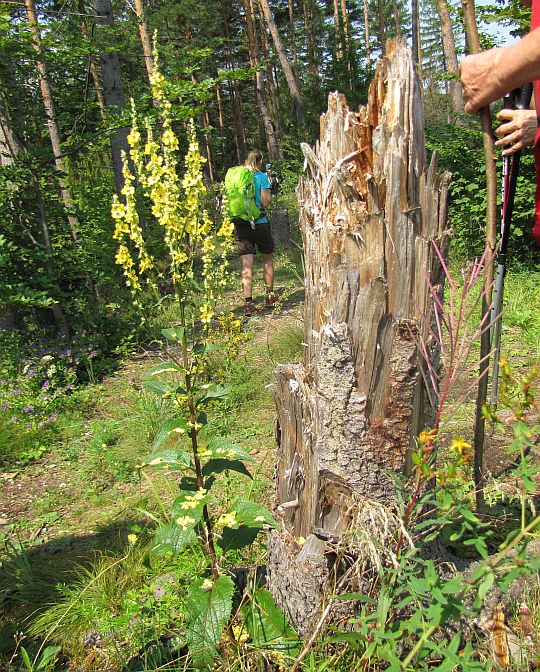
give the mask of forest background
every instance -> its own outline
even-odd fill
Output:
[[[91,408],[92,385],[122,366],[132,353],[162,346],[161,328],[170,325],[166,247],[152,209],[140,190],[134,193],[150,255],[157,260],[156,287],[147,286],[135,302],[118,263],[111,204],[126,184],[121,156],[127,152],[133,107],[158,128],[160,114],[149,83],[155,68],[154,34],[174,131],[180,140],[179,157],[189,152],[187,122],[193,118],[197,138],[204,158],[205,206],[213,220],[218,220],[216,199],[226,168],[242,162],[249,148],[261,148],[281,181],[273,206],[288,211],[293,239],[299,244],[295,187],[303,172],[302,142],[313,144],[319,134],[319,119],[333,90],[344,93],[351,109],[365,103],[378,58],[383,56],[387,39],[401,36],[409,42],[424,88],[425,126],[428,152],[439,154],[439,169],[453,172],[449,212],[452,230],[451,263],[458,266],[483,253],[485,238],[486,187],[482,140],[477,119],[465,117],[457,73],[459,60],[466,51],[461,6],[441,0],[414,0],[410,6],[402,0],[206,0],[112,2],[108,0],[50,2],[0,1],[0,375],[0,463],[7,479],[42,457],[67,430],[60,420],[77,406]],[[535,325],[528,356],[539,349],[532,297],[538,284],[540,258],[529,231],[533,216],[534,171],[531,153],[523,153],[508,262],[516,276],[521,325]],[[483,49],[497,45],[496,26],[517,37],[528,30],[529,13],[517,1],[477,7]],[[86,479],[103,472],[133,471],[133,465],[99,453],[102,446],[113,456],[118,436],[103,424],[82,450],[90,459]],[[301,275],[298,255],[291,254],[276,267],[285,279],[293,263]],[[147,406],[144,434],[156,429],[156,406]],[[66,630],[64,643],[74,660],[82,653],[69,649],[73,631]],[[55,617],[53,611],[38,633],[41,637]],[[5,538],[13,543],[14,528],[9,526]],[[15,641],[11,618],[7,640]],[[299,330],[292,336],[301,351]]]

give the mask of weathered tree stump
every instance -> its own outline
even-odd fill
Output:
[[[378,561],[393,552],[382,528],[390,526],[395,489],[388,472],[406,472],[414,437],[433,420],[417,345],[419,338],[429,339],[421,316],[430,314],[431,297],[425,273],[434,287],[442,288],[441,266],[431,241],[446,249],[448,175],[438,176],[436,156],[426,170],[421,87],[408,49],[399,42],[379,65],[370,89],[367,106],[350,112],[342,95],[330,94],[327,114],[322,115],[320,137],[314,149],[303,145],[308,175],[297,187],[306,266],[305,331],[305,363],[278,367],[276,388],[277,426],[276,510],[282,521],[282,531],[271,533],[268,552],[269,588],[296,628],[305,635],[329,586],[336,549],[348,536],[358,540],[349,530],[358,528],[367,537],[376,533],[383,545]],[[429,345],[434,359],[438,356],[435,344]]]

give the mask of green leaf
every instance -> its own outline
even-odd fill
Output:
[[[154,376],[169,372],[174,373],[182,372],[184,370],[180,366],[175,363],[171,362],[165,362],[160,364],[153,367],[145,372],[145,378]]]
[[[169,438],[173,434],[179,434],[183,435],[188,434],[190,429],[185,418],[180,417],[169,420],[162,425],[158,431],[154,439],[153,446],[154,450],[160,448]]]
[[[243,448],[229,439],[219,436],[213,438],[209,443],[206,449],[202,454],[203,457],[211,457],[231,459],[238,459],[244,461],[254,461],[251,455]]]
[[[289,624],[286,617],[277,605],[269,591],[261,587],[254,594],[251,601],[246,604],[242,611],[244,624],[251,637],[253,644],[258,648],[268,647],[282,651],[294,660],[300,651],[300,640],[297,634]]]
[[[29,672],[33,672],[33,665],[27,652],[24,646],[21,646],[20,650],[22,658],[26,668]]]
[[[238,500],[231,506],[231,511],[236,511],[236,521],[242,525],[257,528],[262,528],[265,524],[278,529],[278,524],[267,509],[255,502],[247,500]]]
[[[39,662],[36,668],[36,672],[40,672],[42,670],[46,670],[49,665],[54,662],[58,654],[61,650],[61,646],[47,646],[44,650],[40,657]]]
[[[221,549],[225,552],[232,550],[240,550],[252,544],[258,536],[260,529],[251,527],[242,527],[235,529],[226,527],[222,529],[221,538],[217,542]]]
[[[199,400],[198,404],[200,405],[215,401],[221,400],[228,396],[230,392],[232,386],[229,384],[217,384],[211,386],[206,392],[204,396]]]
[[[186,610],[189,620],[186,626],[186,636],[190,653],[195,667],[199,669],[211,666],[216,656],[223,629],[229,620],[232,609],[232,600],[234,592],[234,583],[230,576],[221,576],[208,591],[199,586],[192,586],[187,596],[186,603]]]
[[[164,381],[151,379],[151,378],[141,380],[144,388],[162,398],[171,397],[176,391],[176,387]]]
[[[214,458],[216,459],[211,459],[203,466],[202,471],[204,478],[213,474],[218,474],[228,470],[236,471],[252,478],[251,474],[242,461],[238,460],[230,460],[222,458]]]
[[[161,332],[166,339],[171,342],[175,342],[179,343],[183,341],[185,331],[184,327],[179,326],[179,327],[163,329]]]
[[[194,543],[197,538],[195,531],[192,527],[185,528],[173,522],[161,526],[155,533],[152,547],[150,551],[151,555],[162,556],[169,553],[176,554],[188,545]]]
[[[487,593],[493,584],[495,579],[494,574],[491,572],[486,575],[486,576],[479,586],[478,589],[478,598],[483,601]]]
[[[157,469],[161,469],[165,468],[173,470],[188,468],[191,466],[191,461],[189,455],[183,451],[175,449],[168,449],[152,454],[140,467],[152,467]]]

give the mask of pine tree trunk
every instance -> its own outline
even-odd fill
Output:
[[[382,0],[377,0],[378,17],[379,29],[379,33],[381,44],[381,53],[384,58],[386,54],[385,24],[384,21],[383,9],[382,4]]]
[[[369,17],[368,4],[367,0],[363,0],[364,20],[365,44],[366,48],[367,62],[368,69],[372,68],[371,67],[371,49],[370,44],[369,21]]]
[[[392,5],[394,22],[396,35],[399,39],[401,36],[401,30],[399,14],[397,2],[397,0],[392,0]]]
[[[276,81],[274,75],[274,71],[270,56],[270,48],[265,26],[264,17],[259,11],[259,32],[261,39],[262,58],[266,61],[266,91],[270,114],[276,125],[279,133],[281,128]]]
[[[12,126],[4,93],[0,90],[0,166],[11,165],[19,152],[23,150],[23,146]]]
[[[304,105],[298,86],[289,63],[287,57],[282,41],[267,0],[258,0],[273,41],[277,55],[281,64],[288,86],[292,100],[297,120],[300,124],[303,122],[305,114]]]
[[[100,57],[104,100],[107,107],[114,108],[125,108],[125,98],[121,72],[119,53],[108,47],[112,46],[110,37],[107,37],[108,46],[101,50]],[[114,131],[110,137],[113,170],[117,192],[119,193],[124,185],[122,151],[129,157],[129,148],[127,137],[129,130],[126,126]],[[105,29],[113,26],[113,16],[111,0],[92,0],[92,5],[96,15],[95,23]]]
[[[336,43],[335,54],[336,60],[340,61],[343,57],[343,52],[342,33],[340,23],[340,18],[339,11],[338,0],[333,0],[334,29]]]
[[[272,119],[267,106],[263,72],[257,71],[255,75],[255,90],[257,103],[261,116],[265,132],[269,157],[271,161],[279,160],[280,156],[276,134],[276,126]],[[246,29],[250,62],[251,68],[257,68],[259,64],[259,53],[255,20],[252,6],[249,0],[243,0],[244,11],[246,23]]]
[[[59,127],[57,121],[53,97],[48,77],[47,68],[43,56],[43,49],[40,31],[34,0],[25,0],[28,19],[31,25],[32,45],[37,55],[36,66],[38,73],[43,103],[47,120],[47,125],[56,167],[62,201],[67,214],[68,223],[72,238],[76,242],[78,238],[79,221],[74,212],[74,205],[70,190],[64,177],[66,170],[63,161]]]
[[[419,19],[418,0],[411,0],[411,19],[412,41],[412,54],[414,63],[417,64],[419,63]]]
[[[437,8],[440,20],[442,38],[443,50],[446,62],[447,72],[454,74],[459,74],[459,66],[456,51],[455,43],[448,6],[446,0],[437,0]],[[455,113],[463,113],[464,109],[464,104],[461,86],[459,80],[451,80],[449,84],[452,108]]]
[[[427,338],[427,327],[420,315],[429,315],[432,301],[424,274],[442,292],[442,273],[432,240],[445,252],[446,244],[448,176],[438,177],[436,156],[425,166],[422,95],[409,50],[402,43],[389,43],[388,59],[380,62],[369,92],[368,104],[357,112],[349,110],[342,95],[330,94],[328,111],[321,119],[321,136],[314,149],[302,145],[309,172],[297,189],[306,268],[304,317],[306,350],[303,364],[279,365],[275,393],[277,420],[276,512],[283,529],[270,535],[268,553],[269,590],[302,635],[308,631],[337,572],[336,546],[348,557],[369,556],[361,539],[373,534],[388,555],[392,550],[392,508],[395,503],[395,487],[388,473],[407,473],[415,438],[434,418],[421,370],[417,339]],[[365,588],[366,578],[358,574],[354,590]],[[432,344],[434,362],[439,354]]]
[[[105,109],[105,102],[103,92],[94,56],[92,54],[89,59],[89,69],[93,82],[101,118],[104,120],[106,116]],[[83,0],[79,0],[78,4],[78,8],[81,15],[81,31],[85,40],[90,42],[90,35],[84,14],[86,10]]]
[[[317,62],[317,55],[314,42],[313,32],[314,13],[313,0],[310,3],[310,12],[308,15],[308,9],[306,4],[306,0],[302,0],[303,17],[304,25],[304,32],[307,43],[307,49],[309,65],[309,71],[313,80],[318,88],[320,80]]]
[[[345,48],[346,64],[348,76],[348,84],[351,91],[353,88],[353,58],[350,25],[346,4],[346,0],[341,0],[340,7],[341,5],[341,13],[344,37],[345,41]]]
[[[151,40],[149,34],[148,29],[144,15],[144,4],[143,0],[134,0],[134,5],[138,20],[139,30],[143,51],[147,73],[150,81],[154,70],[154,59]]]
[[[293,54],[293,72],[296,83],[299,88],[299,81],[298,63],[296,41],[296,33],[295,28],[294,13],[293,0],[288,0],[289,22],[290,43],[291,43]]]

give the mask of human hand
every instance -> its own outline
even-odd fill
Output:
[[[502,109],[497,115],[497,119],[502,122],[496,131],[497,136],[503,136],[494,145],[503,148],[503,155],[510,155],[513,153],[533,144],[536,136],[538,125],[536,112],[534,110],[510,109]]]
[[[496,48],[468,56],[460,63],[460,73],[465,103],[465,112],[472,114],[503,95],[506,91],[502,88],[497,76],[499,64],[503,56],[504,48]]]

